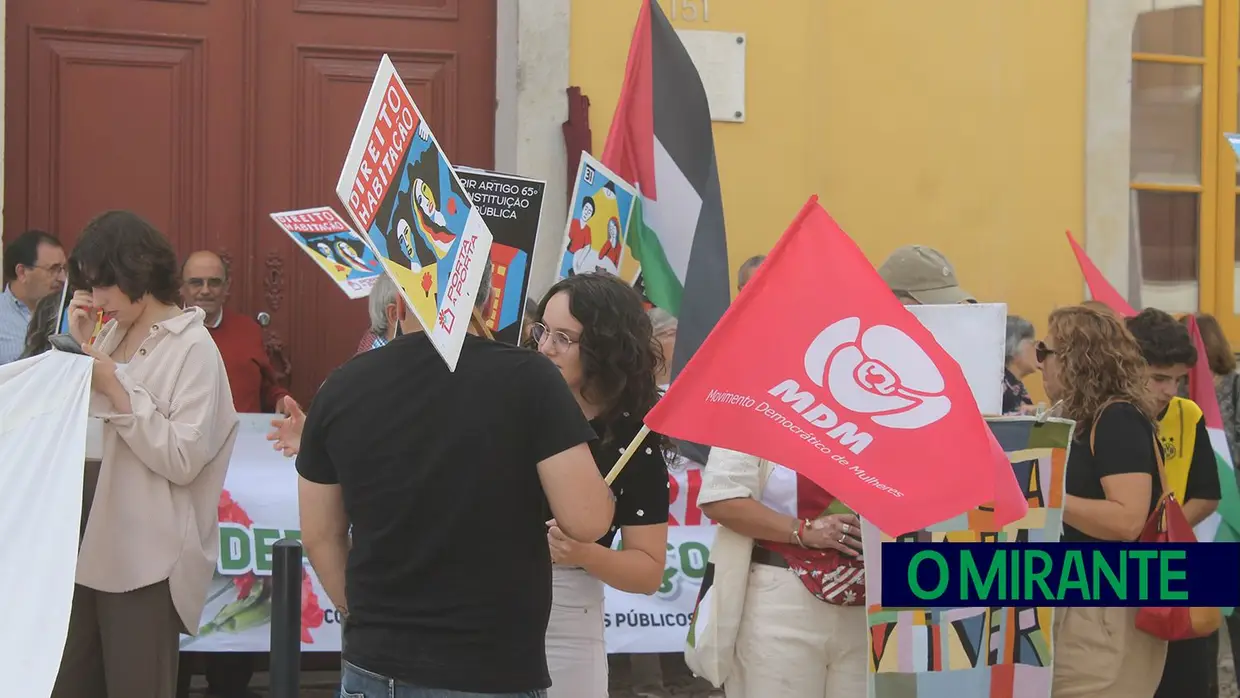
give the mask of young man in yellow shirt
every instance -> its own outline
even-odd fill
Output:
[[[1127,325],[1139,344],[1147,366],[1147,394],[1158,411],[1159,429],[1168,484],[1191,524],[1196,526],[1216,510],[1221,496],[1217,466],[1201,409],[1197,404],[1178,395],[1189,370],[1197,363],[1198,355],[1186,328],[1165,312],[1150,308],[1127,320]],[[1209,698],[1217,693],[1218,634],[1207,637],[1169,643],[1163,678],[1154,698]]]

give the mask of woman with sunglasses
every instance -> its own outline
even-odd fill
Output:
[[[1051,314],[1047,338],[1036,345],[1036,360],[1041,364],[1046,393],[1056,404],[1056,413],[1077,423],[1066,469],[1063,541],[1136,541],[1160,496],[1159,449],[1153,412],[1146,397],[1143,359],[1137,342],[1121,320],[1111,313],[1078,306],[1059,309]],[[1052,698],[1151,698],[1156,692],[1164,667],[1168,643],[1135,628],[1136,608],[1064,608],[1054,618],[1055,656]]]
[[[669,504],[665,438],[651,432],[611,486],[617,502],[611,531],[597,542],[573,542],[550,520],[548,537],[553,563],[553,605],[546,636],[546,652],[552,683],[548,698],[601,698],[608,695],[608,668],[604,642],[603,584],[631,593],[653,594],[661,585],[665,566]],[[643,418],[661,396],[656,378],[664,357],[638,292],[612,275],[594,273],[572,276],[554,285],[535,308],[529,343],[557,365],[599,438],[590,445],[601,472],[608,473],[642,426]],[[623,536],[623,551],[612,548],[617,531]]]

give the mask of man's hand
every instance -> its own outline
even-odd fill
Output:
[[[284,396],[280,401],[277,409],[285,417],[272,420],[271,425],[273,429],[267,436],[268,440],[273,442],[273,448],[282,452],[285,457],[292,457],[298,453],[305,417],[303,410],[291,396]]]

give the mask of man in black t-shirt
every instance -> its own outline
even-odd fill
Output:
[[[482,695],[540,695],[550,685],[543,642],[551,603],[551,570],[543,506],[548,504],[561,529],[575,540],[592,541],[607,533],[613,514],[613,501],[588,448],[594,434],[555,365],[535,352],[466,335],[456,370],[451,373],[402,302],[404,335],[383,347],[359,355],[334,372],[320,389],[306,418],[297,461],[303,542],[324,590],[345,616],[342,693],[383,696],[391,685]]]
[[[1217,464],[1201,410],[1198,405],[1177,395],[1181,383],[1199,358],[1186,328],[1165,312],[1150,308],[1127,320],[1127,326],[1137,340],[1147,365],[1146,391],[1159,410],[1159,437],[1163,450],[1167,481],[1190,524],[1196,526],[1216,511],[1221,495]],[[1163,677],[1154,698],[1207,698],[1217,693],[1218,634],[1169,643]]]

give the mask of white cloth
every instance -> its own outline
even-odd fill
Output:
[[[552,682],[547,698],[608,698],[608,663],[604,644],[603,583],[582,569],[554,565],[553,570],[553,602],[545,639],[548,667]]]
[[[18,679],[20,695],[44,698],[50,695],[58,672],[67,634],[74,584],[81,520],[88,403],[93,359],[56,350],[31,358],[0,366],[0,526],[5,542],[0,547],[0,598],[10,600],[0,635],[0,675]]]
[[[812,595],[796,575],[789,570],[753,563],[750,568],[744,608],[736,643],[736,662],[724,686],[726,698],[765,698],[777,696],[804,698],[852,698],[866,695],[867,684],[865,607],[841,606],[823,602]]]

